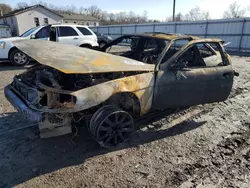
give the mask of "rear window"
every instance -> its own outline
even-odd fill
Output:
[[[77,27],[78,30],[84,35],[92,35],[92,33],[87,29],[83,27]]]
[[[74,36],[78,36],[78,34],[72,27],[64,26],[60,26],[59,29],[60,33],[60,37]]]

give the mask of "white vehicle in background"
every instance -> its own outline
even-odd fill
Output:
[[[98,46],[97,38],[94,32],[85,26],[79,25],[72,25],[54,24],[56,25],[51,25],[35,27],[30,29],[18,37],[4,38],[0,40],[0,60],[9,60],[13,64],[19,66],[23,66],[29,63],[29,57],[25,54],[20,51],[14,46],[12,42],[17,40],[32,39],[49,40],[54,41],[65,44],[70,44],[75,45],[80,47],[93,48],[99,47]]]

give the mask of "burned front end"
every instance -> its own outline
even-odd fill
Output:
[[[74,119],[73,112],[77,112],[79,110],[75,109],[77,96],[71,95],[74,91],[81,89],[97,84],[99,79],[95,78],[91,75],[85,75],[73,74],[67,75],[53,68],[46,66],[41,65],[30,68],[22,74],[15,76],[12,83],[5,87],[5,96],[9,101],[18,111],[22,113],[30,120],[39,122],[40,131],[47,132],[47,129],[57,129],[56,134],[60,135],[62,134],[71,133],[71,126],[70,126],[72,119]],[[40,135],[45,137],[49,137],[52,135],[42,134]]]
[[[5,94],[7,98],[11,103],[18,111],[23,112],[27,114],[29,119],[36,121],[41,121],[45,113],[55,114],[62,113],[68,113],[78,111],[79,106],[75,110],[76,104],[76,96],[74,96],[74,92],[79,90],[121,77],[125,77],[125,73],[114,73],[92,74],[65,74],[53,68],[46,66],[41,65],[30,68],[22,74],[15,76],[12,83],[5,88]]]
[[[32,67],[23,73],[14,77],[13,82],[5,88],[5,96],[14,107],[20,112],[26,115],[28,119],[39,122],[40,133],[46,130],[58,130],[51,135],[51,131],[46,131],[48,134],[43,137],[48,137],[65,134],[71,132],[71,128],[72,122],[81,122],[80,120],[90,117],[101,107],[108,104],[113,103],[129,112],[135,112],[140,115],[146,113],[151,108],[154,82],[154,72],[155,66],[147,64],[127,58],[108,54],[88,49],[85,49],[70,45],[64,45],[46,41],[40,41],[38,42],[30,40],[15,42],[17,48],[38,62],[39,64]]]
[[[44,129],[52,129],[60,127],[59,135],[71,132],[71,122],[86,117],[91,116],[91,110],[96,106],[104,102],[114,94],[122,89],[129,91],[132,91],[138,88],[130,88],[129,84],[136,81],[136,76],[132,75],[144,75],[137,72],[124,72],[81,74],[66,74],[54,68],[44,65],[40,65],[38,66],[33,66],[25,72],[15,76],[12,83],[5,87],[5,96],[14,107],[20,112],[27,116],[28,120],[39,122],[40,131]],[[46,135],[45,137],[50,137]]]

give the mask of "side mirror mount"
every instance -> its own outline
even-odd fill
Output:
[[[36,35],[35,34],[31,34],[30,37],[30,39],[36,39]]]

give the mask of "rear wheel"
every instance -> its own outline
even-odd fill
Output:
[[[29,63],[29,57],[25,54],[19,50],[17,49],[13,50],[10,54],[9,59],[12,64],[18,66],[23,66]]]
[[[91,119],[89,128],[90,132],[99,144],[103,147],[107,148],[111,148],[123,143],[129,140],[136,129],[135,128],[134,122],[132,116],[127,112],[115,106],[110,105],[106,105],[101,108],[95,112]]]

